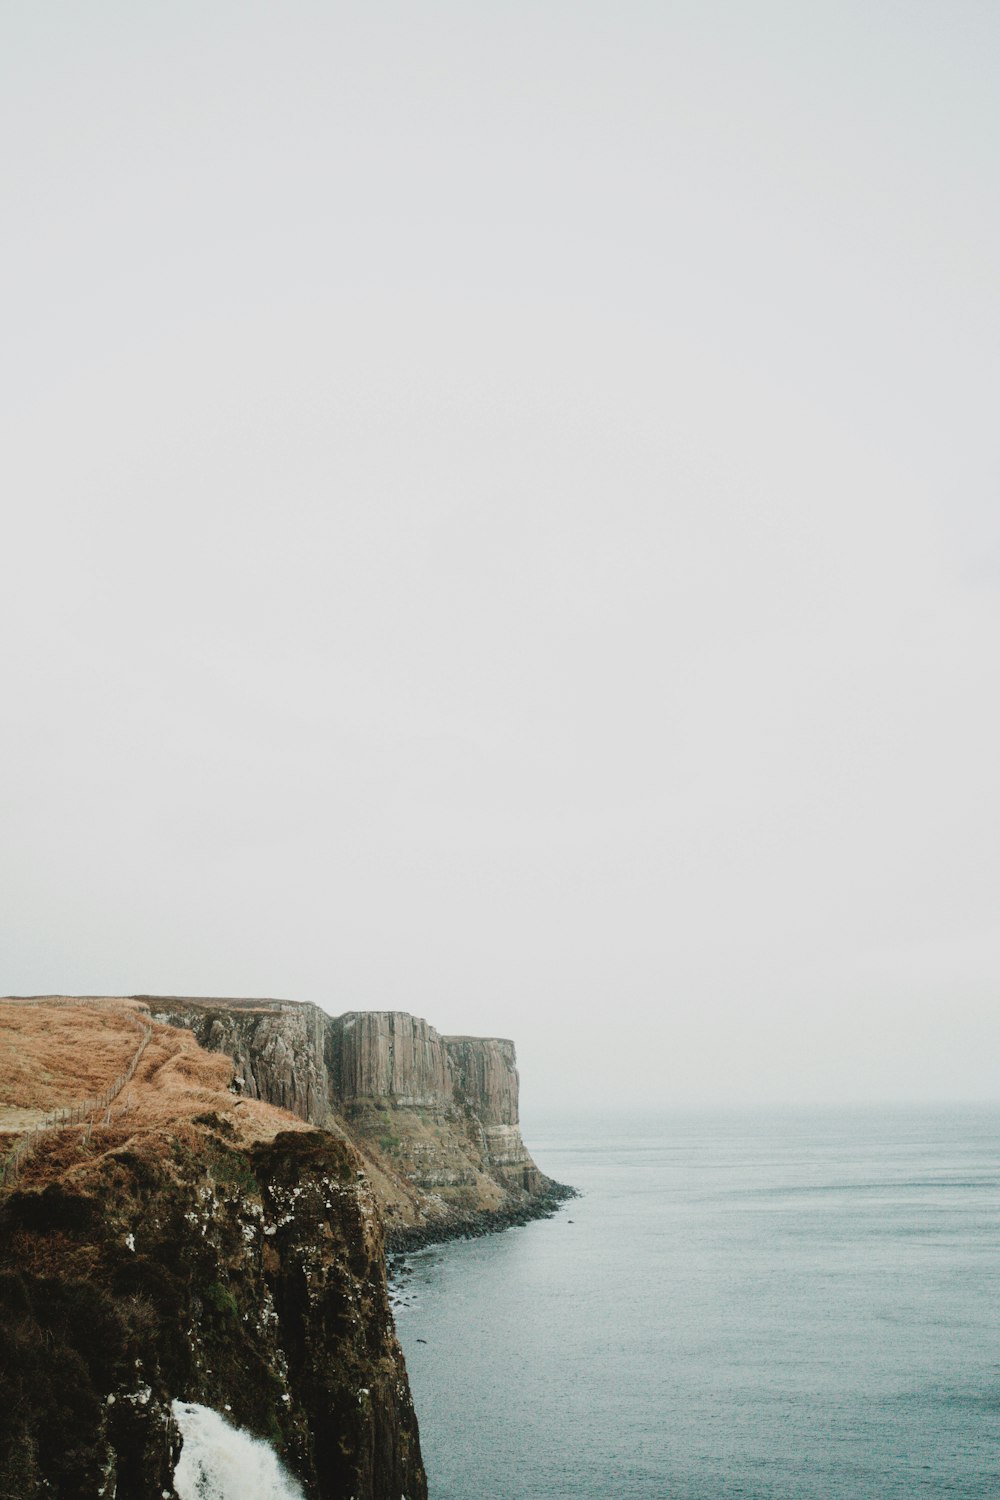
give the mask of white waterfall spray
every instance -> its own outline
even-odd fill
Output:
[[[183,1447],[174,1473],[174,1487],[181,1500],[304,1500],[302,1489],[283,1467],[273,1450],[268,1444],[233,1426],[214,1410],[199,1404],[173,1401],[172,1410],[183,1438]]]

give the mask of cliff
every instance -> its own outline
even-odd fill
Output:
[[[288,1108],[305,1120],[350,1139],[359,1151],[385,1217],[390,1246],[397,1247],[499,1228],[546,1213],[568,1192],[539,1171],[523,1143],[518,1120],[519,1083],[513,1042],[497,1038],[444,1037],[424,1020],[403,1012],[350,1012],[334,1018],[312,1005],[297,1002],[140,996],[158,1019],[190,1029],[204,1047],[225,1053],[234,1060],[234,1086],[248,1096]]]
[[[247,1052],[244,1097],[232,1094],[230,1059],[206,1053],[189,1033],[156,1022],[133,1078],[109,1114],[45,1133],[0,1201],[0,1500],[176,1499],[172,1474],[181,1443],[171,1399],[203,1403],[273,1443],[312,1500],[351,1495],[360,1500],[422,1500],[427,1495],[415,1418],[388,1302],[381,1214],[355,1149],[341,1137],[307,1124],[307,1115],[321,1112],[328,1073],[315,1062],[313,1018],[296,1009],[287,1024],[252,1032],[259,1044]],[[79,1061],[91,1057],[95,1079],[136,1047],[123,1007],[103,1002],[67,1008],[6,1006],[2,1078],[8,1130],[22,1129],[27,1117],[93,1088]],[[284,1090],[301,1119],[245,1094]],[[63,1033],[76,1036],[76,1048],[51,1045]]]

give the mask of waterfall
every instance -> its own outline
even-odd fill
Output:
[[[183,1438],[183,1447],[174,1473],[174,1487],[181,1500],[304,1500],[302,1489],[282,1466],[274,1451],[267,1443],[232,1425],[220,1414],[206,1406],[174,1400],[172,1410]]]

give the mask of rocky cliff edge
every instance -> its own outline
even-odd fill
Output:
[[[396,1011],[352,1011],[334,1018],[311,1004],[290,1001],[138,996],[158,1020],[191,1030],[203,1046],[233,1058],[235,1089],[246,1097],[266,1101],[351,1141],[362,1155],[371,1185],[384,1213],[390,1248],[401,1248],[466,1233],[481,1233],[545,1214],[569,1192],[540,1172],[523,1143],[518,1120],[518,1077],[514,1044],[506,1039],[444,1036],[420,1017]]]

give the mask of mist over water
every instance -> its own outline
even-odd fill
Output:
[[[183,1447],[175,1470],[174,1484],[180,1500],[304,1500],[303,1491],[285,1470],[268,1444],[233,1426],[214,1410],[200,1404],[173,1401],[172,1410],[183,1437]]]
[[[996,1497],[1000,1484],[1000,1109],[986,1108],[703,1114],[608,1122],[566,1120],[530,1136],[541,1168],[585,1192],[554,1219],[486,1239],[432,1249],[417,1256],[397,1322],[413,1386],[432,1500],[608,1500],[908,1500],[915,1496]]]

